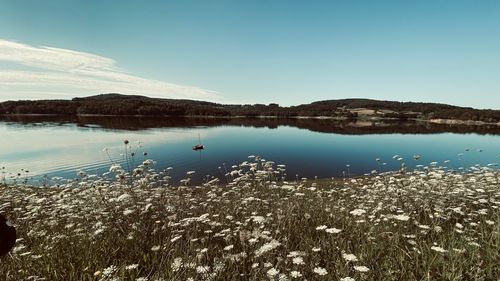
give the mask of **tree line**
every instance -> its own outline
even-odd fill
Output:
[[[267,104],[226,105],[201,101],[169,99],[161,99],[138,96],[132,96],[116,94],[105,94],[84,98],[75,98],[71,100],[46,100],[24,101],[9,101],[0,103],[0,114],[4,115],[19,114],[45,114],[68,115],[118,115],[169,116],[211,116],[222,117],[243,116],[247,117],[266,116],[284,118],[302,116],[308,117],[321,116],[345,118],[353,118],[360,117],[358,112],[353,109],[370,109],[375,112],[374,116],[386,118],[403,119],[417,118],[422,119],[446,119],[469,120],[488,122],[500,122],[500,110],[483,110],[466,107],[459,107],[445,104],[406,102],[383,101],[366,99],[348,99],[321,101],[297,106],[283,107],[275,103]]]

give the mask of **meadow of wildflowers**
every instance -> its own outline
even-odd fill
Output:
[[[190,182],[191,171],[180,185],[172,185],[167,171],[158,172],[153,169],[154,161],[148,160],[128,171],[114,163],[106,175],[98,176],[81,173],[79,181],[49,181],[46,187],[34,187],[22,183],[0,184],[0,211],[13,221],[20,237],[10,255],[0,258],[0,280],[345,280],[498,280],[500,276],[500,171],[491,167],[474,166],[466,172],[458,173],[436,165],[421,167],[414,171],[399,171],[356,178],[284,181],[283,176],[286,167],[254,156],[229,171],[223,180],[214,178],[197,185]]]

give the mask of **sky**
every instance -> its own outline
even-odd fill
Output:
[[[329,1],[262,0],[242,1],[203,0],[161,1],[52,0],[48,1],[24,0],[2,0],[0,6],[0,100],[71,98],[111,92],[169,98],[184,98],[227,103],[278,103],[282,105],[296,105],[321,100],[347,98],[366,98],[388,100],[434,102],[481,108],[500,109],[500,0],[466,0],[373,1],[369,0]]]

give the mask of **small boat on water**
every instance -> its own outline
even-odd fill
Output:
[[[204,145],[200,144],[198,144],[194,146],[193,147],[192,149],[196,151],[197,150],[203,150],[204,149]]]
[[[191,148],[195,151],[199,150],[203,150],[204,149],[204,145],[202,144],[201,143],[201,139],[199,134],[198,133],[199,139],[199,144],[198,144],[192,147],[194,148]]]

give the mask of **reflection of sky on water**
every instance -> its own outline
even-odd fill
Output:
[[[325,177],[341,175],[349,163],[351,174],[362,174],[378,168],[375,158],[379,158],[388,164],[381,168],[387,170],[397,169],[400,163],[391,158],[397,154],[404,158],[407,165],[413,167],[417,164],[426,165],[433,161],[442,162],[450,159],[449,167],[457,168],[462,165],[468,166],[478,163],[485,164],[498,162],[500,151],[500,136],[468,134],[454,134],[404,135],[395,134],[379,135],[344,135],[320,133],[284,126],[277,129],[242,127],[220,127],[151,129],[138,131],[116,131],[70,125],[58,126],[25,126],[0,123],[0,166],[5,166],[8,172],[17,172],[24,168],[37,175],[45,174],[75,177],[75,170],[82,169],[90,173],[104,173],[111,163],[103,149],[109,147],[112,158],[117,162],[124,157],[119,155],[124,152],[123,139],[129,139],[134,148],[139,141],[144,146],[137,150],[136,163],[140,163],[145,158],[141,155],[144,151],[148,152],[148,157],[157,161],[157,169],[172,167],[177,181],[189,170],[195,170],[198,179],[206,175],[220,175],[219,167],[224,171],[224,163],[227,168],[246,160],[248,155],[260,155],[279,164],[286,164],[289,177],[294,178],[296,174],[307,177]],[[200,152],[191,151],[191,147],[198,142],[198,133],[206,149]],[[418,162],[412,159],[414,153],[422,156]],[[461,162],[456,155],[460,153],[465,153]]]

